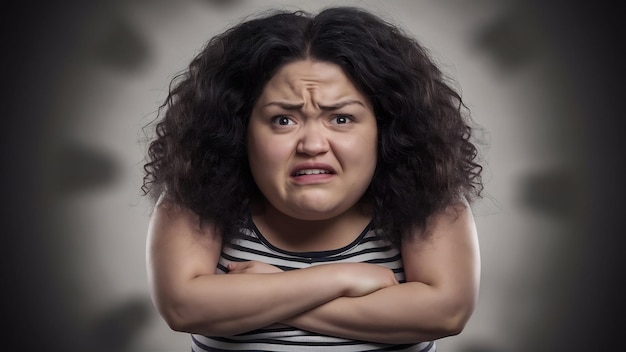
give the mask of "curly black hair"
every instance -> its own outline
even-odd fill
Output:
[[[277,11],[247,20],[212,38],[192,61],[187,69],[172,80],[167,98],[158,110],[166,113],[156,125],[156,137],[150,142],[142,189],[145,195],[157,196],[163,192],[170,201],[192,210],[203,219],[210,219],[218,226],[225,239],[231,239],[248,215],[250,202],[261,196],[249,170],[246,148],[247,125],[255,101],[270,78],[285,64],[304,59],[318,60],[338,65],[372,104],[378,127],[378,162],[374,176],[366,193],[374,207],[373,223],[395,244],[416,227],[424,227],[428,216],[445,207],[480,197],[483,186],[481,177],[482,167],[477,161],[478,149],[471,140],[473,131],[469,111],[456,91],[421,44],[394,25],[363,9],[351,7],[334,7],[325,9],[314,15],[301,11]]]

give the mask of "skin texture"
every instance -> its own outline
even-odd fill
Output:
[[[423,228],[428,216],[464,198],[473,201],[482,191],[481,166],[477,163],[479,152],[473,142],[474,123],[459,93],[429,54],[429,50],[398,28],[371,13],[355,7],[331,7],[314,14],[273,10],[269,15],[243,22],[213,37],[192,60],[186,70],[172,79],[167,97],[159,108],[161,117],[154,127],[155,138],[149,145],[142,191],[157,199],[165,189],[168,199],[208,219],[213,219],[227,242],[235,238],[242,220],[248,217],[254,203],[264,198],[253,179],[248,161],[247,133],[253,108],[266,84],[285,64],[307,59],[339,65],[369,102],[376,113],[378,157],[376,171],[366,194],[375,227],[388,239],[398,246],[403,236],[416,226]]]
[[[172,330],[216,336],[228,336],[267,326],[305,312],[324,303],[339,297],[353,297],[365,295],[385,287],[398,284],[392,272],[385,267],[363,263],[322,265],[306,269],[287,272],[276,270],[271,273],[253,272],[254,265],[249,264],[249,271],[230,275],[214,275],[221,250],[221,238],[213,225],[206,222],[200,223],[198,216],[192,212],[161,199],[156,205],[149,225],[147,243],[147,257],[148,277],[155,306]],[[284,290],[285,285],[291,289]]]
[[[307,330],[349,338],[390,343],[408,343],[420,341],[433,340],[460,333],[472,314],[479,291],[480,271],[479,247],[475,225],[470,208],[467,206],[462,209],[449,208],[430,217],[426,229],[433,234],[427,240],[405,239],[402,244],[403,262],[407,283],[388,287],[358,298],[339,298],[305,313],[288,319],[286,323]]]
[[[374,114],[368,101],[355,87],[338,66],[330,63],[304,60],[287,64],[268,82],[253,109],[248,128],[248,151],[250,167],[255,181],[267,200],[264,211],[256,215],[254,219],[264,234],[278,246],[290,250],[309,249],[313,246],[317,250],[331,249],[350,243],[372,218],[355,207],[371,181],[376,165],[377,128]],[[342,239],[338,233],[348,235]],[[301,174],[307,171],[312,174]]]
[[[469,204],[461,202],[429,217],[425,228],[404,239],[401,248],[407,283],[399,284],[390,270],[379,265],[363,263],[328,264],[286,272],[267,264],[258,262],[231,263],[228,275],[214,275],[222,246],[221,236],[211,222],[201,222],[195,213],[167,201],[159,201],[156,206],[148,230],[147,263],[154,302],[169,326],[175,330],[214,336],[228,336],[279,323],[334,336],[378,342],[405,343],[432,340],[460,333],[471,315],[478,294],[480,264],[476,230]],[[368,103],[337,66],[328,63],[303,60],[286,65],[269,81],[256,103],[250,120],[248,138],[250,167],[255,180],[268,201],[257,205],[252,219],[272,244],[285,250],[298,251],[332,250],[351,242],[371,219],[367,204],[358,204],[372,177],[376,164],[376,120]],[[304,169],[325,169],[329,174],[296,176],[295,171]],[[428,231],[430,236],[420,236],[420,231]]]

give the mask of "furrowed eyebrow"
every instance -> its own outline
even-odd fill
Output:
[[[326,111],[330,111],[337,110],[345,106],[355,104],[359,105],[364,106],[364,104],[357,100],[350,100],[346,101],[338,102],[331,105],[319,105],[320,109]],[[304,103],[296,104],[285,102],[275,101],[269,103],[265,105],[265,107],[275,105],[280,107],[286,110],[300,110],[304,107]]]
[[[327,111],[337,110],[343,107],[348,105],[357,104],[363,106],[364,106],[363,103],[357,100],[350,100],[348,101],[338,102],[332,105],[324,106],[326,105],[319,105],[320,109]]]
[[[265,105],[265,107],[271,106],[274,105],[286,110],[301,110],[304,105],[303,103],[297,104],[275,101],[276,102],[271,102]]]

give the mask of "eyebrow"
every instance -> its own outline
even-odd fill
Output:
[[[320,109],[327,111],[331,111],[336,110],[348,105],[357,104],[363,106],[365,105],[357,100],[345,100],[347,101],[343,101],[330,105],[319,105]],[[274,105],[278,106],[286,110],[301,110],[304,105],[303,103],[297,104],[287,102],[277,101],[266,103],[265,107],[269,106]]]

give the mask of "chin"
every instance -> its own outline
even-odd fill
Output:
[[[309,221],[316,221],[327,220],[339,216],[347,210],[330,209],[326,208],[305,208],[295,211],[292,209],[287,215],[300,220]]]
[[[330,219],[336,216],[333,215],[325,214],[313,214],[301,215],[299,214],[295,217],[299,220],[306,221],[322,221]]]

